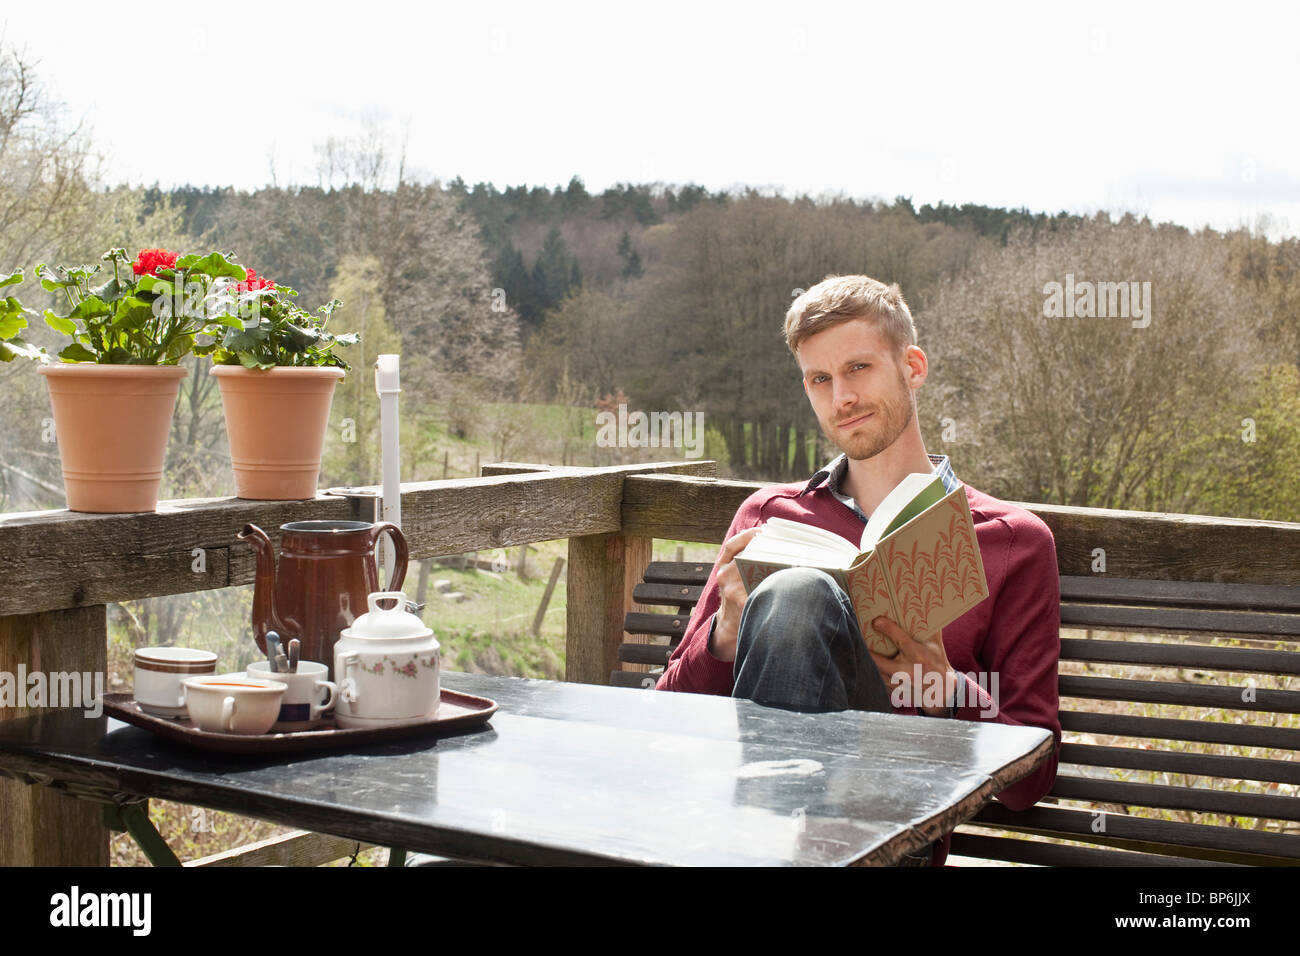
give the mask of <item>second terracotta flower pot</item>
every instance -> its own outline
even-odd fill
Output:
[[[345,371],[332,367],[278,367],[266,370],[216,364],[210,372],[217,378],[223,404],[237,492],[239,498],[262,500],[297,500],[316,497],[324,441],[334,390]]]
[[[189,372],[180,366],[117,365],[86,363],[66,363],[40,367],[37,372],[45,377],[51,398],[68,508],[73,511],[100,513],[127,513],[155,511],[168,438],[180,382]]]

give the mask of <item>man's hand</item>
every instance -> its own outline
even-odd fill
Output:
[[[721,602],[717,615],[712,639],[708,647],[709,653],[718,660],[731,662],[735,660],[740,622],[747,597],[747,593],[734,559],[746,546],[760,528],[756,527],[745,530],[727,540],[721,549],[718,560],[720,565],[717,581]]]
[[[953,700],[959,676],[951,668],[943,643],[941,630],[931,641],[919,642],[888,618],[882,616],[874,619],[871,625],[879,632],[892,640],[899,649],[898,655],[888,658],[869,650],[893,699],[895,689],[901,685],[910,687],[910,692],[904,699],[931,715],[942,715],[948,712],[947,702]],[[933,688],[942,687],[942,699],[935,705],[921,707],[928,693],[933,702]],[[915,668],[919,663],[922,683],[919,687],[914,686]],[[906,681],[893,679],[895,674],[905,675]]]

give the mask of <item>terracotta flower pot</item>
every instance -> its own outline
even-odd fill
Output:
[[[73,511],[104,513],[149,512],[156,508],[167,443],[180,382],[189,372],[180,366],[106,365],[87,363],[67,363],[40,367],[37,372],[46,378],[53,409],[68,508]]]
[[[238,498],[268,500],[315,498],[324,441],[334,390],[345,371],[332,367],[280,367],[264,370],[216,364],[212,369],[221,392]]]

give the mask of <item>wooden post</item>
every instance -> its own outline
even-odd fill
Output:
[[[0,866],[109,866],[109,831],[103,826],[101,806],[89,801],[79,800],[39,785],[25,785],[14,780],[0,779]],[[107,619],[104,604],[70,609],[0,617],[0,672],[17,673],[20,663],[28,674],[39,671],[47,675],[57,672],[99,673],[106,682]],[[0,709],[0,720],[17,719],[40,711],[21,707]]]
[[[566,681],[607,685],[611,671],[621,668],[616,652],[624,639],[623,620],[631,601],[632,590],[641,577],[652,556],[652,538],[628,535],[616,533],[570,537],[568,547],[566,662]]]
[[[443,472],[442,477],[444,480],[448,478],[449,470],[449,450],[445,450],[444,455]]]
[[[539,636],[546,612],[554,590],[565,564],[565,559],[561,557],[556,560],[532,625],[531,632],[534,637]]]
[[[522,581],[527,581],[526,561],[529,545],[526,543],[520,546],[520,552],[517,570],[517,576]]]
[[[419,562],[420,567],[416,594],[415,600],[417,604],[424,604],[426,600],[428,583],[431,570],[432,560],[426,559]]]

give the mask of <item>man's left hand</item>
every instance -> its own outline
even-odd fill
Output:
[[[882,616],[874,619],[871,624],[878,632],[892,640],[899,649],[898,655],[889,658],[868,649],[893,699],[897,688],[902,684],[910,687],[910,696],[903,699],[930,715],[941,716],[948,713],[947,702],[954,700],[958,676],[951,668],[942,639],[941,631],[930,640],[923,642],[916,640],[892,620]],[[920,666],[921,686],[915,686],[916,666]],[[942,688],[942,697],[939,701],[934,700],[936,688]],[[923,701],[931,705],[922,707]]]

